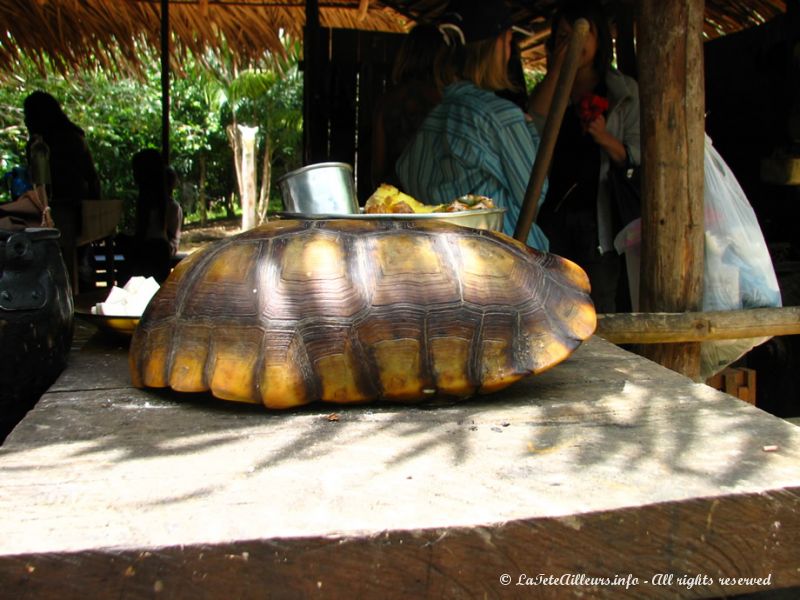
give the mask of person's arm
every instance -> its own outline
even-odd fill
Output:
[[[618,166],[624,166],[627,162],[627,152],[624,144],[606,129],[606,122],[603,115],[599,115],[587,126],[587,132],[600,147],[609,157],[612,163]]]
[[[622,142],[627,150],[627,161],[629,165],[638,166],[641,164],[640,114],[640,104],[638,86],[635,81],[630,80],[630,93],[631,96],[625,107],[623,118],[624,129],[622,138]]]
[[[505,174],[511,191],[513,206],[508,207],[509,211],[508,215],[511,219],[515,227],[520,216],[534,161],[540,146],[541,138],[538,130],[533,123],[523,120],[504,132],[504,140],[501,157]],[[536,201],[536,208],[534,218],[526,242],[530,246],[546,252],[549,244],[546,237],[536,224],[536,216],[545,199],[547,187],[545,183]]]
[[[640,123],[638,87],[634,81],[630,80],[628,87],[628,95],[621,105],[617,107],[621,126],[620,137],[613,136],[606,128],[606,121],[602,115],[598,117],[588,125],[587,131],[598,145],[606,152],[612,162],[619,167],[627,165],[638,166],[641,162],[640,139]]]
[[[179,249],[181,233],[181,228],[183,215],[181,205],[173,200],[167,205],[166,218],[166,230],[167,236],[171,249],[171,255],[175,256]]]

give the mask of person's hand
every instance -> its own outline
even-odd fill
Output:
[[[605,117],[601,114],[589,122],[586,127],[586,131],[598,146],[607,153],[611,161],[617,165],[622,165],[626,163],[627,157],[627,152],[623,143],[619,140],[607,130]]]
[[[593,139],[596,143],[600,143],[606,133],[606,121],[603,115],[601,114],[587,124],[586,131]]]

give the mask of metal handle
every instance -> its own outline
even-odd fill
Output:
[[[50,275],[44,264],[37,264],[32,240],[25,232],[18,232],[8,237],[2,250],[5,257],[0,262],[4,267],[0,270],[0,314],[4,311],[32,310],[44,308],[48,298],[46,283],[50,281]]]

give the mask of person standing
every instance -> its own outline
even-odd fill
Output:
[[[434,74],[435,65],[444,48],[443,36],[434,25],[419,23],[407,34],[394,61],[392,76],[392,85],[378,101],[374,111],[372,135],[372,157],[371,174],[374,188],[385,182],[396,186],[400,185],[395,169],[395,163],[428,114],[441,101],[441,86],[435,81]]]
[[[100,183],[91,153],[86,142],[84,131],[67,117],[56,98],[44,91],[35,91],[26,97],[23,103],[25,123],[29,133],[28,153],[39,139],[45,142],[49,151],[49,193],[52,200],[75,203],[85,199],[100,199]]]
[[[173,253],[168,228],[173,204],[170,195],[170,176],[159,151],[151,147],[134,153],[131,163],[133,178],[138,190],[136,203],[135,230],[132,236],[122,235],[116,238],[125,258],[124,265],[120,270],[120,281],[124,284],[131,276],[152,277],[159,283],[165,281],[170,272]]]
[[[599,313],[616,312],[616,302],[622,269],[622,259],[613,246],[614,238],[624,224],[616,213],[609,191],[609,173],[611,168],[639,166],[641,160],[638,86],[633,79],[612,68],[612,40],[607,19],[598,2],[583,0],[567,0],[556,10],[548,43],[548,73],[530,95],[529,112],[536,123],[542,126],[551,107],[556,85],[575,21],[585,18],[590,26],[557,140],[548,177],[549,187],[546,200],[537,220],[550,241],[550,251],[576,262],[586,271],[591,283],[591,296]]]
[[[539,130],[518,106],[497,95],[496,91],[513,88],[508,76],[508,66],[512,53],[512,21],[509,9],[502,0],[475,1],[452,1],[438,27],[447,36],[449,45],[446,57],[438,63],[436,78],[445,84],[442,102],[430,112],[416,135],[397,161],[396,170],[405,192],[428,203],[447,203],[465,194],[483,195],[492,199],[498,207],[506,207],[503,226],[504,233],[513,236],[540,141]],[[529,246],[544,251],[548,249],[547,239],[534,222],[527,240]]]
[[[77,249],[77,240],[81,233],[82,213],[82,200],[99,200],[101,195],[99,178],[83,130],[69,119],[62,109],[57,99],[45,91],[37,90],[27,96],[23,102],[24,119],[29,135],[26,151],[28,163],[36,172],[30,175],[44,183],[55,227],[61,231],[60,245],[73,285],[78,286],[77,266],[83,262],[85,248]]]

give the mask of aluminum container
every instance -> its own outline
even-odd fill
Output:
[[[309,165],[288,173],[281,177],[277,181],[286,211],[305,214],[321,214],[343,215],[357,213],[359,209],[356,194],[352,167],[346,163],[328,162]]]

